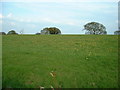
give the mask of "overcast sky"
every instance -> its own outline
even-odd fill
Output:
[[[86,23],[94,21],[103,24],[107,29],[108,34],[113,34],[114,32],[114,31],[118,30],[118,4],[117,0],[93,0],[87,0],[79,1],[74,0],[74,2],[70,0],[66,0],[66,2],[62,1],[58,2],[54,0],[50,0],[49,2],[46,0],[42,1],[44,0],[29,0],[29,3],[28,0],[25,1],[21,0],[21,2],[6,2],[10,0],[3,0],[3,2],[0,2],[0,4],[2,11],[0,11],[0,24],[2,24],[2,31],[7,32],[12,29],[19,33],[22,30],[24,30],[24,33],[34,34],[35,33],[40,32],[43,28],[48,27],[56,27],[60,29],[63,34],[84,34],[84,31],[82,31],[83,28]]]

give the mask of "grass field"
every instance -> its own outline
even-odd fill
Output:
[[[14,88],[38,88],[41,86],[46,88],[50,88],[52,84],[52,86],[58,88],[109,88],[113,88],[118,87],[118,36],[112,35],[6,35],[2,37],[2,49],[3,75],[3,88],[9,87]],[[51,71],[55,71],[53,72],[56,73],[56,77],[52,77],[50,74]]]
[[[0,43],[0,89],[2,89],[2,43]],[[2,36],[0,34],[0,42],[2,42]]]

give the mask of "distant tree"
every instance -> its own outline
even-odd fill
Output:
[[[15,34],[19,34],[17,33],[13,30],[12,30],[7,33],[8,35]]]
[[[92,34],[107,34],[107,32],[105,26],[99,23],[95,22],[89,22],[91,23],[86,23],[88,24],[84,25],[84,30],[88,31],[87,32],[87,33]]]
[[[115,30],[114,35],[120,35],[120,30],[116,31]]]
[[[36,33],[36,35],[40,35],[40,33]]]
[[[0,32],[0,35],[6,35],[6,33],[4,32]]]
[[[23,34],[24,33],[24,29],[22,29],[21,31],[20,29],[20,34]]]
[[[61,34],[61,32],[58,28],[54,27],[49,27],[51,28],[43,28],[45,29],[41,30],[41,34]]]

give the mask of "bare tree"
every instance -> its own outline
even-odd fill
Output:
[[[24,29],[21,29],[20,32],[20,34],[23,34],[24,33]]]

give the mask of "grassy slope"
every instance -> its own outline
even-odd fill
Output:
[[[3,87],[37,87],[41,86],[48,87],[51,85],[54,87],[56,87],[60,86],[66,88],[72,88],[70,87],[79,88],[77,87],[84,88],[91,88],[91,87],[95,88],[104,87],[104,88],[109,87],[118,87],[118,81],[117,83],[118,73],[118,36],[91,35],[72,35],[74,36],[68,35],[43,35],[37,36],[33,35],[13,36],[9,35],[11,36],[3,36]],[[55,71],[57,75],[55,79],[50,76],[50,71]]]

